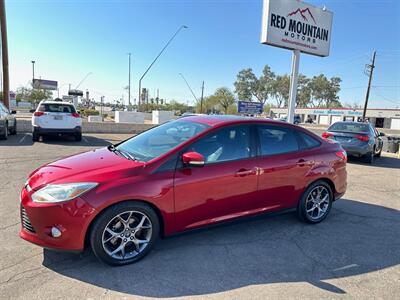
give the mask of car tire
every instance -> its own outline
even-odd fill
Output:
[[[16,135],[17,133],[17,122],[15,119],[14,124],[14,125],[12,129],[11,131],[10,129],[10,135]]]
[[[375,157],[380,157],[382,152],[382,146],[378,153],[375,154]]]
[[[37,133],[33,132],[32,135],[32,141],[37,142],[39,141],[40,135]]]
[[[333,192],[329,184],[322,180],[318,180],[310,185],[303,193],[299,202],[297,210],[297,214],[300,220],[307,223],[314,224],[318,223],[324,220],[330,212],[334,198]]]
[[[374,160],[374,151],[373,151],[371,152],[370,152],[366,154],[362,157],[362,161],[366,163],[373,164]]]
[[[148,205],[142,202],[136,201],[129,201],[117,204],[106,209],[94,222],[91,228],[90,237],[90,244],[95,255],[101,262],[115,266],[119,266],[133,263],[138,261],[147,255],[151,250],[159,237],[160,225],[158,217],[154,210]]]
[[[8,124],[6,123],[5,125],[4,132],[0,137],[0,139],[5,140],[7,140],[8,136]]]
[[[81,141],[82,139],[82,133],[77,133],[73,136],[75,137],[75,141]]]

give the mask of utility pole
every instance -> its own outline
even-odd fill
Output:
[[[129,59],[129,72],[128,79],[129,77],[128,82],[128,99],[129,111],[131,108],[131,53],[128,53]]]
[[[2,59],[3,81],[3,99],[4,105],[8,108],[10,108],[9,89],[9,74],[8,53],[7,32],[6,23],[5,0],[0,0],[0,22],[2,53]]]
[[[365,72],[368,76],[369,74],[369,79],[367,91],[366,96],[363,113],[363,119],[364,123],[366,119],[366,114],[368,103],[371,85],[373,73],[373,71],[375,67],[375,63],[376,51],[374,51],[372,60],[372,64],[370,64],[366,65],[366,69]]]
[[[202,86],[201,98],[200,103],[200,113],[202,113],[203,102],[204,88],[204,81],[203,79]]]
[[[35,61],[33,60],[31,61],[32,65],[32,88],[34,88],[33,84],[34,86],[35,72]]]

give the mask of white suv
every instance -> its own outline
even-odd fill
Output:
[[[32,137],[33,141],[38,141],[41,135],[73,135],[76,141],[80,141],[82,138],[82,120],[79,114],[76,110],[73,104],[67,102],[55,101],[42,101],[37,108],[32,117],[33,132]]]

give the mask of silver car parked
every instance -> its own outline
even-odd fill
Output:
[[[16,134],[17,130],[17,123],[16,119],[14,115],[17,112],[13,110],[11,112],[0,100],[0,139],[7,139],[9,134],[12,135],[12,134]]]

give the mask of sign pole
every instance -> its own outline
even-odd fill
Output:
[[[288,107],[288,114],[287,121],[290,123],[294,123],[294,119],[296,103],[297,89],[297,85],[299,69],[300,54],[300,50],[293,50],[292,61],[291,81],[290,84],[290,93]]]

